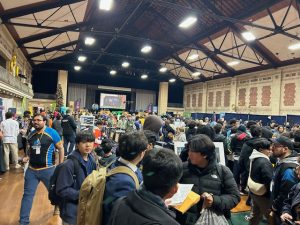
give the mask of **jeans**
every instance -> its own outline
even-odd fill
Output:
[[[239,162],[238,160],[234,160],[233,171],[234,178],[239,188],[241,185],[242,187],[240,188],[244,189],[246,187],[243,187],[240,182],[241,182],[240,179],[241,171],[240,167]]]
[[[30,213],[32,206],[34,196],[38,185],[41,180],[45,186],[46,186],[47,190],[50,183],[50,179],[55,169],[55,167],[54,166],[49,168],[40,170],[34,170],[29,167],[26,171],[25,176],[24,188],[24,192],[21,204],[20,215],[20,221],[19,221],[21,225],[25,225],[29,224]]]
[[[252,207],[252,216],[250,220],[249,221],[249,225],[258,225],[263,218],[264,215],[268,220],[271,209],[271,202],[270,198],[265,196],[261,196],[255,195],[251,193],[250,195],[252,199],[253,202]]]
[[[63,135],[63,140],[64,142],[63,147],[64,145],[64,150],[65,156],[68,156],[73,150],[75,146],[75,139],[76,135],[74,134],[70,134],[72,135]]]

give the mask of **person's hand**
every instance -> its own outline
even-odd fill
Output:
[[[293,219],[291,215],[287,213],[283,213],[280,217],[283,222],[287,219],[292,220]],[[299,224],[300,224],[300,223],[299,222]]]
[[[204,198],[204,200],[203,207],[206,208],[210,208],[212,206],[213,202],[213,195],[206,192],[205,192],[200,196]]]
[[[29,157],[27,157],[29,156],[25,157],[22,159],[23,163],[27,163],[29,161]]]
[[[300,221],[294,221],[294,223],[300,225]]]

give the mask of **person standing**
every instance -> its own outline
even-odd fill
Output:
[[[46,126],[47,118],[40,114],[36,114],[33,119],[33,125],[35,130],[30,133],[28,137],[28,156],[23,161],[29,161],[29,166],[25,173],[24,191],[22,200],[21,205],[20,214],[20,218],[19,223],[22,225],[28,225],[33,199],[38,185],[41,180],[47,189],[48,189],[51,177],[54,171],[55,167],[55,149],[58,149],[59,153],[59,163],[62,163],[64,159],[64,150],[59,134],[53,129]]]
[[[0,128],[3,134],[3,138],[4,156],[4,162],[6,171],[10,170],[9,165],[9,158],[10,152],[12,155],[12,160],[15,168],[19,168],[21,167],[18,163],[18,146],[17,139],[19,132],[19,123],[15,120],[13,120],[13,116],[12,112],[7,112],[5,115],[5,120],[0,124]]]
[[[63,129],[63,137],[65,153],[65,156],[69,155],[73,150],[75,145],[75,141],[76,133],[77,126],[73,117],[69,114],[72,112],[68,109],[67,111],[66,109],[66,115],[64,115],[62,120],[61,121],[61,125]]]

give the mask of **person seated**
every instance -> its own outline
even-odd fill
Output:
[[[167,149],[154,149],[144,158],[143,165],[143,173],[144,181],[142,186],[139,190],[129,193],[127,197],[117,200],[112,211],[108,225],[122,225],[126,224],[135,225],[151,224],[162,225],[180,225],[175,220],[172,212],[165,206],[165,200],[170,198],[178,191],[178,182],[182,175],[183,168],[182,167],[182,163],[175,153]]]
[[[77,160],[79,170],[76,173],[75,169],[74,161],[68,158],[61,166],[57,179],[56,193],[62,200],[59,205],[60,212],[60,216],[63,220],[63,224],[75,225],[77,217],[77,208],[79,196],[79,192],[84,179],[96,169],[96,164],[94,158],[91,154],[93,147],[95,138],[92,132],[84,131],[80,131],[76,136],[75,141],[76,145],[76,149],[71,153],[69,157],[73,157]],[[74,181],[74,175],[76,174],[76,181]]]
[[[114,145],[113,141],[109,139],[104,139],[101,144],[102,155],[100,159],[99,160],[99,164],[104,167],[108,166],[109,165],[116,160],[116,155],[112,153],[112,148],[113,150]]]

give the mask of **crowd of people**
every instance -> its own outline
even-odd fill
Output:
[[[64,225],[77,224],[83,218],[80,198],[81,188],[88,176],[104,168],[107,173],[101,197],[101,212],[87,214],[103,225],[168,224],[180,224],[184,225],[197,224],[205,209],[230,220],[231,210],[239,203],[242,195],[248,195],[247,203],[251,208],[251,212],[247,218],[249,225],[258,225],[264,218],[270,224],[283,224],[292,221],[296,224],[300,224],[300,174],[298,153],[300,153],[300,127],[297,123],[292,126],[282,126],[273,121],[267,126],[263,126],[260,121],[241,121],[233,119],[227,122],[222,118],[217,121],[212,121],[208,118],[197,120],[175,116],[160,117],[156,115],[128,113],[118,116],[106,111],[95,113],[95,125],[81,130],[78,115],[68,110],[63,115],[57,111],[52,113],[43,111],[31,116],[29,111],[24,112],[23,118],[15,118],[11,112],[5,113],[5,119],[0,125],[3,155],[0,167],[2,172],[10,171],[10,162],[14,168],[19,169],[24,165],[24,193],[22,198],[19,223],[22,225],[29,224],[30,212],[37,187],[40,181],[48,188],[50,202],[55,205],[54,213],[60,215]],[[201,196],[200,201],[182,214],[166,201],[176,194],[179,184],[193,184],[192,190]],[[226,166],[221,164],[217,156],[214,141],[223,143]],[[184,150],[177,156],[174,151],[175,142],[186,142]],[[121,130],[117,139],[111,135],[112,130]]]

